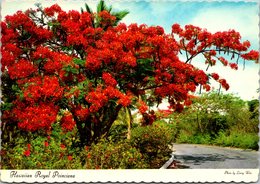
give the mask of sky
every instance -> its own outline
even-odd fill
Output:
[[[230,29],[234,29],[240,33],[242,37],[242,40],[250,40],[253,50],[259,50],[259,29],[258,25],[259,21],[259,6],[257,0],[239,1],[198,1],[194,0],[190,1],[182,1],[170,0],[166,1],[146,0],[131,1],[127,0],[113,0],[106,3],[113,6],[114,11],[127,9],[130,13],[122,21],[127,24],[134,23],[152,25],[158,25],[164,28],[166,33],[170,33],[172,24],[178,23],[182,26],[190,24],[204,28],[213,33],[219,31],[226,31]],[[246,100],[250,100],[258,97],[257,90],[259,87],[259,64],[254,64],[254,62],[247,62],[244,71],[243,68],[243,61],[241,59],[238,71],[232,70],[228,67],[217,66],[213,68],[210,68],[209,72],[218,72],[222,77],[226,78],[230,86],[228,93],[232,93],[237,95]],[[98,0],[53,0],[49,1],[45,0],[40,1],[34,0],[2,0],[1,5],[1,15],[3,20],[6,15],[10,15],[14,13],[18,10],[25,10],[29,8],[35,8],[34,4],[37,2],[41,2],[42,6],[46,7],[51,5],[57,3],[65,10],[69,10],[73,9],[78,10],[86,3],[95,11]],[[206,68],[201,57],[198,57],[193,64],[204,69]],[[218,84],[214,86],[218,89]]]

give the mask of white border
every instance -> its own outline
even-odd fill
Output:
[[[125,170],[1,170],[1,182],[24,182],[28,183],[39,182],[256,182],[258,179],[259,169],[179,169],[157,170],[153,169],[139,170]]]
[[[35,182],[69,182],[67,183],[76,182],[145,182],[251,182],[249,183],[255,182],[256,183],[259,179],[259,168],[257,169],[167,169],[153,170],[149,169],[145,170],[78,170],[1,170],[0,177],[0,181],[9,183],[18,182],[34,183]],[[38,0],[0,0],[1,3],[8,1],[11,2],[20,2],[22,1],[35,2]],[[161,0],[164,1],[178,1],[201,2],[204,0]],[[207,0],[211,2],[218,1],[240,2],[243,0]],[[59,173],[59,175],[68,176],[75,176],[71,178],[57,177],[59,176],[53,177],[54,173]],[[244,0],[244,2],[259,2],[259,0]],[[136,2],[145,1],[160,1],[158,0],[135,0]],[[81,2],[85,0],[67,0],[70,1],[77,1]],[[130,1],[128,0],[113,0],[116,1]],[[16,171],[16,176],[10,173],[15,173]],[[58,0],[56,0],[49,0],[54,2]],[[97,1],[99,0],[92,0]],[[260,18],[260,11],[259,16]],[[260,77],[260,70],[259,75]],[[259,82],[260,85],[260,79]]]

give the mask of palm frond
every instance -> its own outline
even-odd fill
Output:
[[[117,25],[125,16],[129,14],[129,11],[127,10],[122,10],[124,11],[114,12],[111,14],[116,17],[115,25],[116,24]]]
[[[109,6],[109,8],[108,6],[106,10],[110,13],[112,9],[112,6]]]
[[[85,12],[84,11],[84,10],[81,6],[81,13]]]
[[[106,9],[106,6],[104,0],[100,0],[100,1],[97,6],[97,13],[101,12]]]
[[[87,3],[85,3],[85,8],[87,12],[92,14],[93,12],[90,7],[89,7]]]

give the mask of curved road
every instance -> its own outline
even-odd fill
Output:
[[[258,162],[259,152],[256,151],[239,149],[219,147],[215,146],[198,145],[190,144],[174,144],[173,146],[175,151],[173,153],[176,160],[181,162],[180,165],[184,165],[184,168],[207,169],[228,169],[230,168],[235,169],[246,168],[255,169],[259,168]]]

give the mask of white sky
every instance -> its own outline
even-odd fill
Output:
[[[249,40],[252,44],[253,49],[258,50],[259,48],[259,26],[258,28],[259,19],[258,15],[259,11],[258,4],[253,0],[249,3],[241,2],[230,2],[224,1],[220,3],[216,1],[211,2],[187,1],[148,1],[150,0],[142,1],[112,0],[114,1],[109,1],[116,10],[128,9],[131,13],[122,21],[128,24],[134,22],[141,23],[145,23],[148,25],[159,25],[164,27],[167,32],[169,32],[172,24],[177,22],[183,26],[187,24],[191,24],[205,28],[213,32],[234,29],[239,32],[244,40]],[[255,64],[247,64],[245,70],[242,70],[243,66],[241,64],[238,71],[231,70],[229,67],[217,67],[210,69],[210,72],[216,70],[222,77],[226,78],[230,86],[230,90],[227,92],[238,94],[241,98],[249,100],[254,98],[258,98],[256,91],[259,87],[258,78],[259,65]],[[38,1],[32,0],[5,0],[1,2],[1,11],[2,19],[7,15],[13,14],[18,10],[24,10],[35,7],[34,4]],[[67,10],[73,9],[80,10],[80,7],[84,7],[84,3],[87,2],[94,11],[98,0],[54,0],[48,1],[46,0],[41,2],[44,7],[57,3],[64,9]],[[200,58],[199,56],[197,60],[201,63]],[[207,66],[201,66],[205,68]]]

